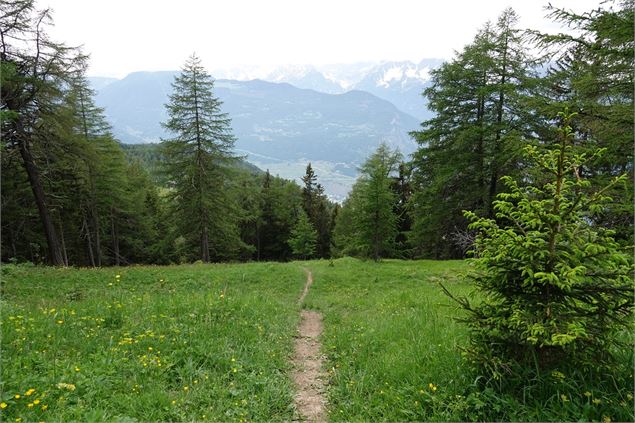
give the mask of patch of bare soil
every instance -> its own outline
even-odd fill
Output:
[[[323,363],[319,338],[323,330],[322,314],[315,311],[303,310],[297,336],[294,343],[293,372],[292,377],[296,387],[295,405],[302,419],[309,422],[325,422],[327,418],[326,409],[326,401],[324,396],[325,388],[325,378],[322,368]],[[307,281],[299,301],[302,303],[313,281],[311,272],[307,271]]]

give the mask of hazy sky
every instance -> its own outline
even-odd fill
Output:
[[[197,0],[164,1],[160,0],[39,0],[38,7],[52,7],[55,26],[51,32],[55,39],[71,45],[83,45],[85,51],[91,55],[90,75],[121,77],[138,70],[177,70],[194,50],[209,69],[249,65],[353,63],[358,61],[407,60],[419,61],[423,58],[448,58],[472,39],[477,29],[488,20],[494,20],[505,7],[512,6],[520,16],[520,26],[553,32],[559,28],[544,17],[547,0],[339,0]],[[551,0],[551,4],[579,11],[588,11],[598,6],[601,0]]]

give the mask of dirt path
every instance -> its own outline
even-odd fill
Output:
[[[318,312],[306,310],[302,310],[300,323],[297,336],[294,343],[293,372],[292,377],[296,387],[295,405],[302,419],[309,422],[325,422],[327,417],[326,410],[326,401],[324,397],[324,383],[325,377],[322,371],[322,358],[320,349],[319,337],[323,330],[322,315]],[[307,280],[299,301],[301,305],[313,281],[311,272],[305,268],[307,275]]]

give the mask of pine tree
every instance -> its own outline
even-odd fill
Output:
[[[316,247],[318,234],[303,209],[299,209],[297,222],[292,231],[291,232],[291,236],[288,242],[292,249],[294,255],[299,258],[304,259],[309,259],[313,257],[316,252]]]
[[[187,242],[198,246],[199,258],[205,262],[222,257],[228,252],[236,251],[241,244],[238,231],[235,205],[226,189],[232,165],[236,160],[232,153],[235,140],[231,132],[230,119],[221,110],[221,101],[213,95],[214,81],[202,66],[199,58],[193,54],[185,64],[181,73],[175,79],[172,93],[166,106],[169,118],[164,127],[175,136],[163,141],[163,152],[171,193],[172,210],[177,217],[180,230]]]

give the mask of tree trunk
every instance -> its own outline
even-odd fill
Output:
[[[115,215],[114,210],[111,209],[111,234],[112,240],[113,250],[115,261],[115,265],[118,266],[120,265],[120,261],[119,244],[117,226],[115,220]]]
[[[507,65],[508,43],[508,39],[506,35],[505,40],[503,53],[499,97],[497,107],[497,113],[496,122],[497,126],[496,130],[496,134],[494,142],[494,150],[492,156],[492,164],[489,190],[488,213],[488,217],[492,218],[494,214],[493,206],[493,202],[497,192],[497,187],[499,175],[499,171],[498,156],[500,152],[500,146],[502,131],[502,125],[505,96],[505,84],[507,81]]]
[[[92,215],[95,234],[95,263],[97,267],[101,267],[102,263],[101,262],[101,255],[102,257],[101,248],[100,225],[99,217],[93,204],[91,212]]]
[[[89,255],[90,263],[92,267],[95,267],[94,253],[93,252],[92,240],[90,232],[90,228],[87,222],[85,216],[84,218],[83,227],[85,228],[86,234],[87,246]]]
[[[478,99],[477,112],[477,120],[480,131],[477,143],[476,153],[477,159],[477,183],[480,194],[479,203],[477,206],[483,207],[485,209],[490,207],[484,203],[489,200],[486,195],[487,190],[485,178],[485,163],[484,140],[483,125],[485,102],[483,95],[480,95]],[[485,79],[486,77],[485,72],[483,72],[483,84],[486,83]]]
[[[59,224],[60,238],[62,251],[63,255],[64,265],[68,267],[68,258],[67,251],[65,243],[64,231],[61,219],[61,217],[60,216]]]
[[[201,260],[206,263],[210,261],[209,247],[208,232],[207,228],[205,225],[201,234]]]
[[[257,257],[257,261],[260,261],[261,249],[261,241],[260,230],[260,226],[257,221],[256,224],[256,245],[257,251],[256,253]]]
[[[33,158],[26,141],[20,141],[19,148],[28,177],[44,230],[47,242],[49,254],[49,263],[55,266],[64,266],[64,261],[63,256],[59,240],[52,220],[50,211],[48,207],[38,168],[35,164]]]

